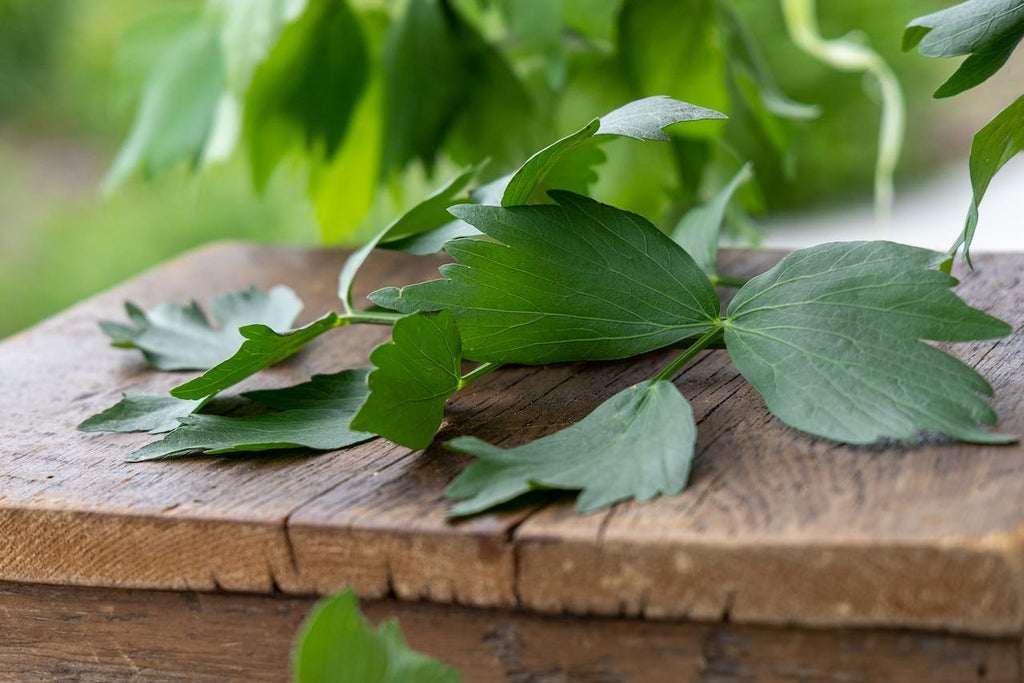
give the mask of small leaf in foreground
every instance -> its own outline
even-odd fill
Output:
[[[997,417],[981,395],[991,395],[991,387],[972,368],[923,341],[966,341],[1002,337],[1011,331],[1007,324],[967,305],[949,290],[957,280],[935,268],[944,256],[923,249],[886,242],[851,242],[826,244],[795,252],[741,288],[729,306],[724,337],[732,362],[763,397],[770,411],[785,423],[809,433],[848,443],[870,443],[886,437],[911,441],[922,431],[938,432],[972,443],[1007,443],[1013,437],[985,432],[978,424],[995,424]]]
[[[378,346],[369,357],[376,367],[369,376],[370,395],[350,425],[353,429],[374,433],[409,448],[422,449],[430,445],[442,421],[445,402],[461,387],[461,344],[454,319],[448,310],[416,313],[398,320],[393,327],[393,342]]]
[[[446,309],[454,314],[466,358],[483,362],[537,364],[568,361],[624,358],[660,348],[705,331],[717,320],[721,306],[710,281],[683,249],[641,217],[568,192],[551,192],[558,204],[504,207],[465,205],[454,208],[451,212],[500,242],[469,239],[449,242],[444,249],[459,262],[441,267],[446,278],[405,287],[380,289],[369,296],[375,304],[405,313]]]
[[[690,405],[671,381],[646,381],[620,392],[607,400],[581,421],[560,431],[515,448],[503,449],[473,437],[459,437],[445,444],[453,450],[475,455],[480,458],[453,480],[445,492],[451,499],[465,499],[452,507],[449,513],[454,517],[475,514],[538,489],[580,490],[576,508],[581,512],[592,511],[626,499],[646,501],[660,495],[672,495],[681,491],[687,483],[696,439],[696,427]]]
[[[131,462],[159,459],[189,453],[219,454],[303,447],[319,450],[335,450],[371,439],[375,435],[349,430],[348,423],[366,398],[366,369],[344,371],[331,375],[314,377],[310,382],[275,391],[253,392],[245,396],[269,405],[284,407],[282,411],[253,416],[237,417],[198,414],[184,417],[181,425],[159,441],[148,444],[130,454],[126,459]]]
[[[303,327],[287,332],[278,333],[265,325],[248,325],[240,328],[239,332],[245,340],[233,355],[210,369],[202,375],[171,390],[171,395],[182,399],[199,399],[213,395],[274,364],[294,354],[320,335],[343,324],[342,320],[336,313],[331,312]]]
[[[349,588],[318,603],[304,623],[298,635],[292,655],[293,665],[293,680],[297,683],[461,683],[462,679],[458,672],[437,660],[410,650],[396,621],[387,619],[376,630],[370,627],[360,614],[357,599]]]
[[[165,394],[124,394],[119,402],[82,422],[77,428],[85,432],[126,432],[147,431],[153,434],[170,431],[177,427],[182,419],[199,409],[204,402],[203,400],[181,400]]]
[[[220,295],[211,299],[210,309],[219,327],[214,328],[196,302],[184,306],[172,303],[164,303],[146,313],[129,301],[125,306],[131,324],[102,321],[100,326],[115,347],[139,349],[151,365],[160,370],[208,369],[230,357],[243,341],[238,328],[244,325],[259,324],[282,330],[289,328],[303,308],[302,302],[290,288],[277,285],[268,292],[253,287]]]
[[[689,253],[701,269],[710,275],[717,274],[717,265],[719,236],[728,205],[739,186],[753,177],[751,164],[747,162],[735,175],[728,184],[708,202],[692,209],[684,215],[672,232],[672,239]]]

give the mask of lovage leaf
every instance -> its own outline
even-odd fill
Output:
[[[366,369],[342,371],[333,375],[315,376],[310,382],[275,391],[253,392],[244,396],[283,410],[262,415],[239,417],[197,414],[182,418],[182,424],[161,440],[142,447],[126,457],[129,462],[159,459],[186,453],[198,452],[216,454],[302,447],[320,450],[333,450],[368,440],[375,435],[353,431],[347,425],[366,397]]]
[[[198,399],[213,395],[274,364],[294,354],[320,335],[344,323],[336,313],[331,312],[301,328],[285,332],[277,332],[265,325],[247,325],[237,330],[245,340],[233,355],[208,370],[202,375],[171,390],[171,395],[184,399]]]
[[[970,248],[979,218],[979,206],[990,183],[997,172],[1013,157],[1024,149],[1024,94],[999,114],[976,134],[972,142],[969,164],[973,194],[964,229],[957,241],[957,246],[963,244],[965,258],[970,262]]]
[[[985,432],[978,424],[995,424],[996,416],[982,396],[992,392],[985,380],[966,364],[920,340],[963,341],[1001,337],[1011,332],[1007,324],[965,304],[949,289],[957,280],[934,268],[945,256],[922,249],[886,242],[829,243],[793,253],[740,289],[728,308],[724,339],[732,361],[748,381],[761,393],[769,409],[782,421],[803,431],[848,443],[870,443],[882,438],[913,439],[923,430],[942,433],[964,441],[983,443],[1006,443],[1012,437]]]
[[[293,680],[297,683],[345,683],[356,681],[363,683],[461,683],[462,679],[458,672],[437,660],[410,650],[406,644],[397,621],[391,620],[384,621],[376,630],[368,626],[359,612],[358,601],[351,590],[347,589],[318,603],[300,629],[293,652]]]
[[[937,98],[948,97],[972,88],[986,80],[1004,65],[1024,35],[1024,4],[1018,0],[968,0],[952,7],[914,19],[905,29],[902,42],[904,51],[916,47],[924,55],[934,57],[953,57],[969,55],[958,69],[933,95]]]
[[[379,346],[369,355],[376,368],[368,378],[370,396],[350,424],[353,429],[375,433],[401,445],[417,449],[429,447],[443,418],[443,410],[448,398],[461,388],[461,344],[451,312],[444,311],[417,313],[398,320],[393,327],[393,342]]]
[[[467,499],[454,505],[449,514],[455,516],[475,514],[538,489],[579,490],[577,509],[585,513],[627,499],[646,501],[658,495],[672,495],[682,490],[687,483],[696,437],[696,427],[690,405],[669,380],[643,382],[616,394],[575,425],[515,448],[504,449],[472,437],[460,437],[445,444],[451,449],[478,456],[480,460],[473,463],[448,486],[446,493],[450,498]]]
[[[670,140],[662,129],[675,123],[705,119],[717,119],[726,118],[722,113],[663,96],[653,96],[631,102],[591,122],[579,130],[555,142],[534,154],[514,173],[505,189],[501,202],[504,207],[525,204],[543,191],[545,179],[566,157],[596,136],[614,135],[643,140]],[[590,154],[591,158],[600,161],[602,157]]]
[[[86,432],[126,432],[147,431],[154,434],[170,431],[177,427],[182,419],[198,410],[203,404],[204,400],[181,400],[165,394],[124,394],[119,402],[101,412],[86,419],[76,428]]]
[[[504,207],[466,205],[453,208],[452,212],[499,242],[469,239],[449,242],[444,249],[460,263],[441,267],[446,278],[400,288],[384,288],[369,295],[374,303],[403,313],[447,309],[455,316],[466,359],[486,362],[536,364],[581,360],[603,360],[628,357],[659,348],[708,330],[719,315],[719,301],[709,280],[683,249],[641,217],[568,192],[551,192],[558,204]]]
[[[706,273],[713,275],[717,272],[718,245],[720,232],[728,205],[739,186],[753,176],[751,165],[747,162],[735,175],[728,184],[708,202],[692,209],[685,214],[672,232],[672,239],[686,250]]]
[[[290,287],[278,286],[267,292],[254,287],[217,296],[210,300],[210,309],[220,328],[214,328],[195,301],[186,306],[166,302],[146,313],[130,302],[125,305],[131,325],[102,320],[100,327],[118,347],[139,349],[151,365],[161,370],[208,369],[234,354],[242,340],[238,327],[257,323],[277,329],[288,329],[302,309],[302,303]]]

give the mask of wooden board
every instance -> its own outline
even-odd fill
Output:
[[[370,622],[396,617],[409,644],[458,668],[467,682],[544,681],[607,683],[633,682],[660,683],[731,681],[816,681],[821,683],[926,681],[933,683],[961,681],[1009,682],[1021,680],[1017,641],[908,631],[892,632],[875,630],[820,632],[729,624],[668,623],[599,618],[545,617],[530,614],[384,600],[363,605]],[[313,600],[305,598],[0,584],[0,680],[33,681],[71,680],[80,681],[140,680],[183,681],[286,681],[291,643]]]
[[[578,516],[566,503],[514,510],[452,525],[445,521],[444,486],[468,461],[437,446],[415,453],[380,440],[341,452],[310,457],[294,453],[127,464],[121,459],[150,436],[78,433],[75,424],[118,400],[121,391],[164,391],[190,376],[148,371],[137,354],[111,349],[95,325],[98,319],[120,319],[125,298],[147,307],[164,300],[202,299],[241,286],[288,284],[308,303],[303,322],[336,307],[336,276],[344,255],[337,251],[219,244],[179,259],[0,343],[0,580],[68,585],[312,595],[349,584],[361,595],[544,612],[822,626],[890,626],[1020,637],[1024,625],[1024,448],[981,448],[938,442],[915,447],[849,448],[798,434],[769,417],[759,396],[738,376],[723,351],[708,352],[675,379],[701,424],[692,485],[683,494],[646,505],[624,504],[594,515]],[[626,362],[504,369],[486,377],[453,400],[440,438],[469,433],[511,446],[578,420],[609,395],[646,377],[672,354],[660,352]],[[310,374],[364,365],[370,348],[388,338],[386,327],[348,327],[315,341],[312,349],[248,381],[243,388],[280,386],[305,380]],[[1019,333],[1007,339],[956,347],[996,387],[995,407],[1007,432],[1024,433],[1024,351]],[[1024,319],[1023,256],[981,257],[959,292],[967,301],[1019,325]],[[356,291],[432,278],[439,260],[386,254],[373,257]],[[730,275],[752,274],[769,266],[779,254],[732,252],[722,260]]]

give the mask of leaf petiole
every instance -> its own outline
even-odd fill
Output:
[[[710,280],[713,286],[718,286],[738,288],[742,287],[746,284],[748,280],[743,278],[739,278],[717,275],[717,274],[709,277]]]
[[[404,315],[400,313],[387,311],[357,311],[339,315],[339,325],[352,324],[371,324],[392,325]]]
[[[462,376],[460,382],[460,388],[465,386],[497,369],[501,367],[502,363],[484,362],[479,365],[471,371]]]
[[[652,378],[652,382],[656,382],[662,380],[669,380],[698,353],[708,347],[718,337],[723,333],[723,325],[721,320],[717,320],[713,328],[708,331],[664,368],[659,374]]]

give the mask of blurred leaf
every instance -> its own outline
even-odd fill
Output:
[[[728,205],[739,186],[754,176],[749,162],[743,166],[723,189],[718,192],[710,201],[687,212],[676,226],[671,235],[672,239],[686,250],[705,273],[712,275],[717,274],[717,259],[719,238]]]
[[[293,680],[298,683],[461,683],[462,679],[458,672],[436,660],[408,649],[397,622],[390,620],[384,622],[375,630],[369,627],[360,614],[356,597],[351,590],[347,589],[318,603],[300,629],[293,652]]]
[[[932,57],[952,57],[969,55],[958,69],[933,95],[937,98],[953,96],[982,83],[1002,67],[1024,36],[1024,4],[1017,0],[969,0],[947,9],[914,19],[906,28],[903,35],[902,46],[905,51],[917,47],[921,54]]]
[[[307,0],[247,0],[243,2],[232,0],[207,0],[206,14],[221,26],[221,40],[226,68],[226,83],[228,88],[238,93],[245,92],[258,65],[266,58],[277,41],[284,26],[302,15],[307,5]]]
[[[153,434],[170,431],[177,427],[182,419],[199,409],[205,400],[181,400],[165,394],[123,394],[120,402],[88,418],[78,425],[78,429],[85,432],[126,432],[147,431]]]
[[[195,452],[217,454],[303,447],[319,450],[332,450],[352,445],[373,438],[372,434],[354,432],[348,428],[349,421],[366,398],[366,369],[346,370],[336,374],[315,376],[310,382],[275,391],[261,391],[245,395],[251,398],[264,401],[282,410],[262,415],[238,417],[196,414],[182,418],[182,424],[161,440],[139,448],[125,459],[130,462],[160,459],[181,454]]]
[[[365,43],[359,24],[345,0],[311,0],[311,5],[300,18],[285,28],[270,54],[254,73],[245,103],[245,128],[255,185],[261,190],[280,161],[295,144],[301,143],[312,153],[319,153],[330,159],[339,148],[368,77],[368,60]]]
[[[278,286],[266,292],[254,287],[220,295],[211,299],[210,308],[220,328],[213,328],[195,301],[186,306],[166,302],[146,313],[131,303],[125,303],[130,325],[103,320],[99,326],[111,339],[114,346],[139,349],[151,365],[162,370],[205,369],[216,365],[235,352],[243,338],[237,328],[255,323],[265,324],[280,330],[288,329],[304,307],[290,287]]]
[[[351,423],[353,429],[375,433],[395,443],[415,449],[423,449],[430,445],[442,421],[445,402],[462,387],[461,370],[461,343],[451,312],[443,310],[434,312],[420,312],[403,318],[395,323],[392,335],[393,341],[375,348],[369,357],[375,367],[368,380],[370,395]]]
[[[508,449],[498,447],[473,437],[460,437],[446,443],[452,450],[475,455],[480,458],[453,480],[446,490],[447,497],[463,500],[452,507],[448,515],[459,516],[475,514],[535,490],[555,489],[580,491],[576,507],[581,512],[593,511],[623,500],[647,501],[659,495],[672,495],[681,491],[687,484],[697,431],[690,405],[671,381],[646,381],[615,394],[579,422],[562,430],[523,445]]]
[[[168,169],[183,160],[195,166],[200,162],[213,123],[216,109],[224,81],[224,66],[217,33],[213,28],[197,24],[184,30],[174,39],[155,66],[145,86],[132,128],[102,182],[104,191],[110,191],[136,170],[141,170],[144,175],[152,176]]]

